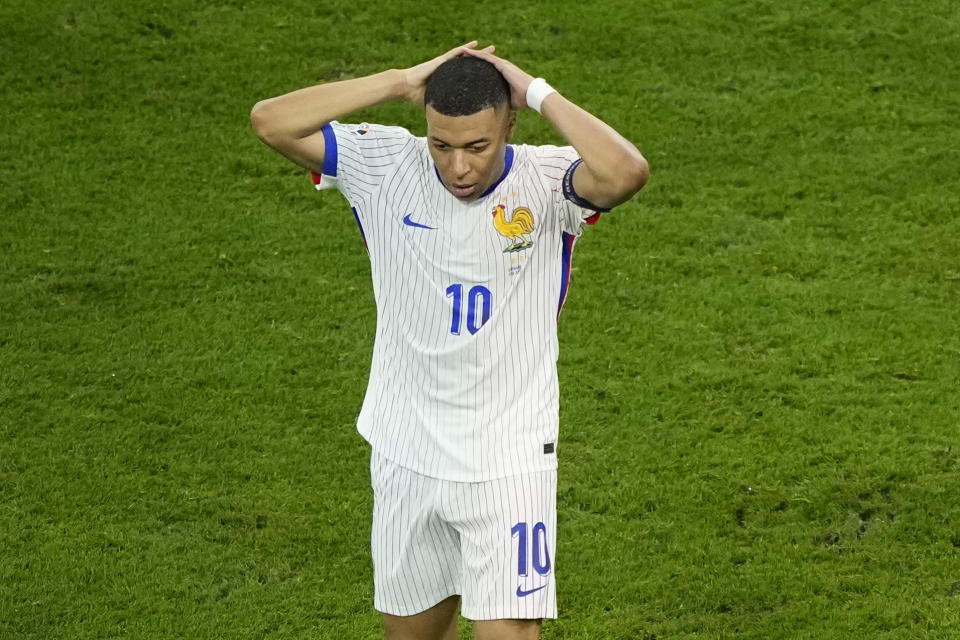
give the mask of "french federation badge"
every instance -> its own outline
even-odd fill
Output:
[[[501,235],[510,240],[511,244],[502,253],[511,253],[523,251],[533,246],[533,242],[528,236],[533,232],[535,223],[533,215],[529,208],[521,206],[514,209],[509,220],[506,219],[506,209],[503,204],[498,204],[492,212],[494,227]]]

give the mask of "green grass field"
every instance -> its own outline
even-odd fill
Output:
[[[255,101],[309,84],[413,64],[474,37],[551,84],[634,140],[652,163],[652,182],[635,200],[608,216],[578,242],[570,293],[560,325],[562,410],[557,564],[561,618],[544,625],[544,639],[960,639],[960,5],[946,0],[786,3],[771,0],[566,3],[263,2],[45,3],[12,0],[0,6],[0,497],[0,639],[185,638],[377,638],[382,632],[372,604],[367,447],[353,427],[365,386],[375,322],[368,261],[350,211],[337,193],[315,194],[308,177],[256,140],[247,117]],[[422,113],[391,103],[353,118],[404,125],[423,134]],[[539,115],[524,113],[517,134],[520,142],[561,142]]]

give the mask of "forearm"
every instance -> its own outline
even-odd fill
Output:
[[[599,207],[608,208],[626,201],[646,183],[649,173],[647,162],[635,146],[610,126],[558,93],[552,93],[545,98],[541,107],[542,114],[576,150],[583,160],[574,177],[574,183],[580,195]]]
[[[392,100],[405,100],[422,107],[424,90],[428,78],[440,64],[475,47],[477,41],[472,41],[416,66],[405,69],[390,70],[361,78],[310,87],[257,103],[250,114],[254,130],[263,141],[295,163],[309,170],[319,171],[325,158],[326,148],[324,135],[318,132],[328,122],[359,110]]]
[[[402,72],[395,70],[390,70],[360,78],[309,87],[258,102],[251,111],[251,120],[257,135],[267,142],[302,139],[316,132],[325,124],[350,113],[392,100],[405,98],[405,84]]]

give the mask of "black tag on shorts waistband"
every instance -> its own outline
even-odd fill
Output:
[[[545,455],[553,454],[555,450],[555,443],[551,442],[550,443],[546,443],[543,447],[543,451]]]

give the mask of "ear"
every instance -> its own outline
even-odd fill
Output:
[[[511,141],[516,129],[517,123],[517,111],[510,110],[507,116],[507,120],[505,132],[505,141],[509,143]]]

